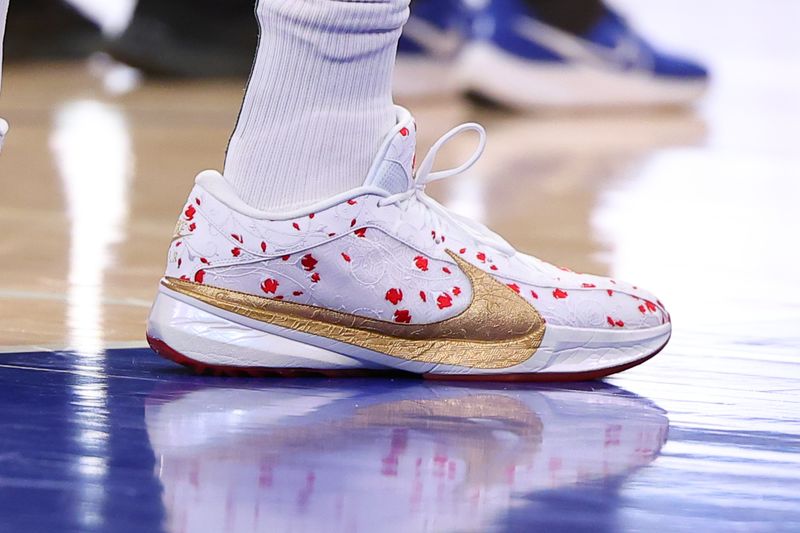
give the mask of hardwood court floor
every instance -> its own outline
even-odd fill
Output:
[[[120,94],[119,73],[83,63],[8,65],[0,108],[13,127],[0,160],[0,398],[0,530],[148,531],[373,530],[376,523],[388,530],[518,530],[540,526],[558,530],[797,531],[800,527],[800,281],[800,218],[796,209],[800,198],[800,78],[797,4],[779,0],[767,11],[757,2],[647,3],[626,1],[648,34],[674,43],[676,26],[685,45],[702,51],[715,73],[709,97],[693,111],[521,115],[475,107],[464,101],[411,103],[421,129],[421,150],[458,121],[479,120],[491,136],[487,153],[475,171],[436,185],[434,195],[460,212],[482,220],[525,251],[578,270],[614,275],[654,290],[668,306],[675,322],[674,340],[650,363],[603,383],[557,388],[438,385],[399,381],[224,380],[193,377],[143,348],[144,323],[179,208],[197,170],[220,167],[243,87],[237,82],[148,83]],[[440,164],[457,162],[470,148],[467,143],[449,150]]]

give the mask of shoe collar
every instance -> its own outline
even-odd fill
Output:
[[[412,115],[408,110],[400,106],[395,106],[396,124],[387,135],[376,156],[363,185],[319,202],[291,211],[271,212],[257,209],[247,204],[240,198],[220,172],[213,170],[202,171],[196,178],[195,183],[228,207],[241,214],[255,219],[278,221],[298,218],[333,207],[354,198],[368,194],[386,197],[404,192],[413,187],[413,170],[416,145],[416,126]]]

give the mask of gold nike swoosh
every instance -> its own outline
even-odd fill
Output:
[[[510,288],[448,250],[449,254],[471,282],[473,296],[469,306],[457,316],[431,324],[400,324],[373,319],[318,307],[272,299],[221,288],[204,285],[168,277],[161,283],[169,289],[217,308],[265,323],[334,340],[410,361],[458,366],[479,369],[504,369],[520,364],[530,359],[539,347],[545,332],[545,322],[536,309]]]

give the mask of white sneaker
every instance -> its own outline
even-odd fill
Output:
[[[399,41],[394,73],[393,94],[398,99],[424,99],[456,96],[465,89],[456,67],[461,53],[467,41],[467,27],[469,23],[465,9],[458,0],[418,0],[414,5]]]
[[[262,373],[266,372],[396,370],[449,379],[577,380],[601,377],[635,366],[656,354],[667,343],[671,332],[670,316],[655,297],[629,284],[561,269],[514,250],[508,243],[481,225],[451,213],[424,193],[426,184],[465,171],[479,159],[486,141],[483,127],[465,123],[438,140],[413,177],[416,126],[409,112],[397,107],[398,123],[385,141],[363,186],[298,212],[279,215],[262,212],[247,206],[234,194],[221,174],[211,170],[201,173],[178,222],[169,253],[167,270],[150,315],[147,335],[152,347],[161,355],[202,371]],[[431,173],[436,154],[448,140],[466,130],[480,134],[480,146],[471,159],[456,169]]]

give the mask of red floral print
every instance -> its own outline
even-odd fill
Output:
[[[401,289],[395,288],[391,288],[386,292],[385,299],[390,302],[394,305],[398,305],[398,304],[403,298],[403,293]]]
[[[394,314],[394,318],[395,322],[401,323],[405,323],[407,324],[411,322],[411,313],[407,310],[396,310]]]
[[[562,290],[563,289],[556,288],[553,292],[553,297],[556,299],[564,299],[568,297],[568,293],[567,292]]]
[[[301,263],[305,270],[310,271],[314,270],[318,262],[313,256],[312,254],[307,254],[301,259]]]
[[[262,282],[261,287],[262,291],[269,294],[275,294],[280,284],[276,279],[268,278]]]

